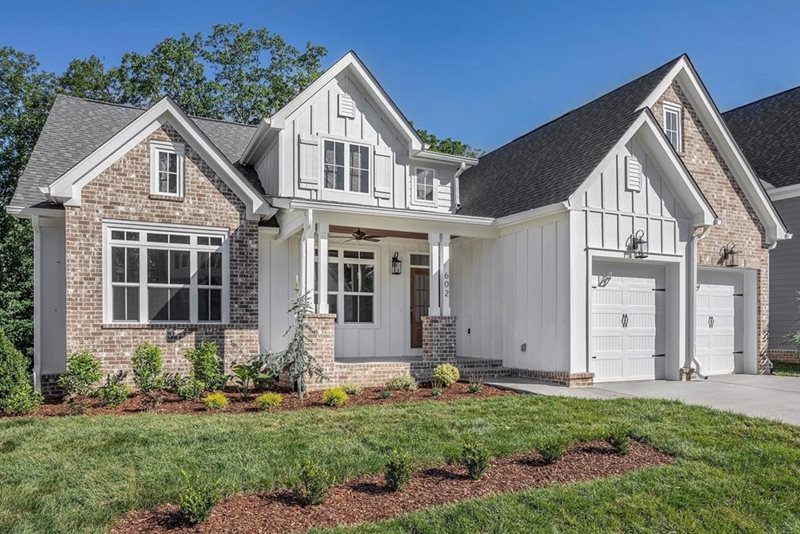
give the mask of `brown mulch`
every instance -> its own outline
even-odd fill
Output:
[[[324,503],[314,506],[301,506],[286,490],[260,494],[243,494],[230,497],[219,503],[205,522],[194,527],[188,524],[176,505],[168,505],[152,510],[130,512],[111,529],[113,534],[151,533],[259,533],[304,532],[312,528],[323,528],[383,520],[426,507],[555,484],[561,484],[622,475],[640,468],[672,464],[673,458],[645,444],[632,441],[629,455],[619,456],[606,442],[592,442],[573,446],[558,463],[546,465],[536,452],[495,460],[482,479],[475,481],[469,479],[464,468],[455,465],[419,470],[401,491],[393,492],[388,489],[382,476],[376,475],[351,480],[333,488]]]
[[[415,391],[393,391],[390,398],[381,398],[382,389],[376,388],[366,389],[359,395],[350,395],[346,407],[427,401],[425,400],[448,401],[469,398],[483,398],[513,395],[516,393],[484,385],[479,393],[469,392],[469,383],[459,382],[444,390],[439,397],[432,396],[430,387],[421,387]],[[183,401],[175,394],[164,392],[159,394],[159,403],[150,412],[169,414],[237,413],[258,412],[254,400],[261,393],[253,393],[247,400],[238,392],[226,391],[230,403],[224,410],[208,411],[201,400],[195,401]],[[135,394],[116,408],[103,407],[97,398],[85,399],[86,408],[84,413],[88,415],[122,415],[140,413],[147,411],[145,400],[143,396]],[[283,405],[270,411],[288,411],[314,407],[333,409],[322,402],[322,391],[309,392],[302,401],[296,393],[281,391],[284,396]],[[76,414],[74,408],[63,402],[46,403],[28,416],[41,417],[56,417]]]

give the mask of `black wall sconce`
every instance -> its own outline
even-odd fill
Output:
[[[639,259],[643,259],[648,257],[648,244],[644,237],[644,230],[640,230],[633,234],[632,234],[629,240],[630,242],[630,250],[634,258]]]
[[[399,257],[399,253],[397,251],[393,254],[391,266],[391,271],[393,275],[400,275],[401,273],[402,262]]]
[[[737,267],[736,256],[739,253],[734,250],[736,245],[732,242],[729,242],[722,248],[721,253],[721,257],[723,262],[726,267]]]

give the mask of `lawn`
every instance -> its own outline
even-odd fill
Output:
[[[773,362],[773,374],[780,376],[791,376],[795,377],[800,376],[800,364],[795,363],[777,362]]]
[[[387,447],[405,447],[420,464],[442,464],[469,436],[485,444],[496,456],[530,450],[553,432],[575,440],[600,439],[612,425],[626,421],[646,441],[678,457],[674,465],[638,471],[619,478],[532,490],[433,508],[381,523],[334,531],[340,533],[393,533],[578,531],[583,532],[634,531],[778,532],[800,530],[800,428],[666,401],[631,399],[600,401],[546,397],[518,396],[444,403],[432,402],[326,410],[317,409],[269,414],[217,415],[142,415],[0,420],[0,531],[15,533],[52,532],[104,532],[127,510],[157,506],[174,499],[181,487],[181,470],[217,482],[228,492],[261,490],[278,486],[303,458],[316,457],[345,477],[381,472]]]

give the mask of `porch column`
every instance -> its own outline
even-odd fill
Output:
[[[329,223],[318,223],[318,290],[319,294],[318,311],[321,315],[329,313],[328,298],[328,243]]]
[[[436,233],[429,233],[428,237],[430,248],[430,276],[429,299],[429,316],[440,316],[440,259],[439,250],[440,234]]]
[[[300,244],[301,261],[300,270],[300,287],[302,295],[309,294],[309,297],[313,299],[313,293],[315,289],[314,278],[314,268],[315,260],[314,255],[315,245],[314,240],[315,234],[314,230],[313,217],[310,209],[307,213]]]
[[[450,297],[450,292],[451,288],[450,279],[450,234],[442,234],[440,241],[440,260],[441,298],[441,316],[451,316]]]

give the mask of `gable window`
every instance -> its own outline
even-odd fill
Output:
[[[328,301],[330,313],[337,314],[337,322],[346,324],[371,323],[375,322],[374,312],[375,308],[376,267],[375,252],[363,250],[338,250],[330,249],[328,253]],[[320,299],[318,293],[315,297],[315,303]],[[319,276],[318,269],[315,269],[315,277]]]
[[[680,152],[682,149],[682,124],[681,117],[682,111],[680,106],[675,104],[665,103],[664,106],[664,130],[668,139],[676,151]]]
[[[435,173],[434,169],[418,167],[415,173],[415,200],[423,202],[434,202],[434,193]]]
[[[108,277],[106,295],[107,322],[161,323],[187,323],[220,322],[225,320],[225,295],[227,288],[227,243],[223,234],[207,235],[184,231],[178,227],[155,231],[113,227],[108,234],[106,252]]]
[[[175,143],[153,142],[151,146],[151,194],[182,197],[184,186],[184,150],[183,145]]]
[[[370,150],[368,146],[341,141],[324,140],[324,188],[361,193],[369,193],[370,187]]]

